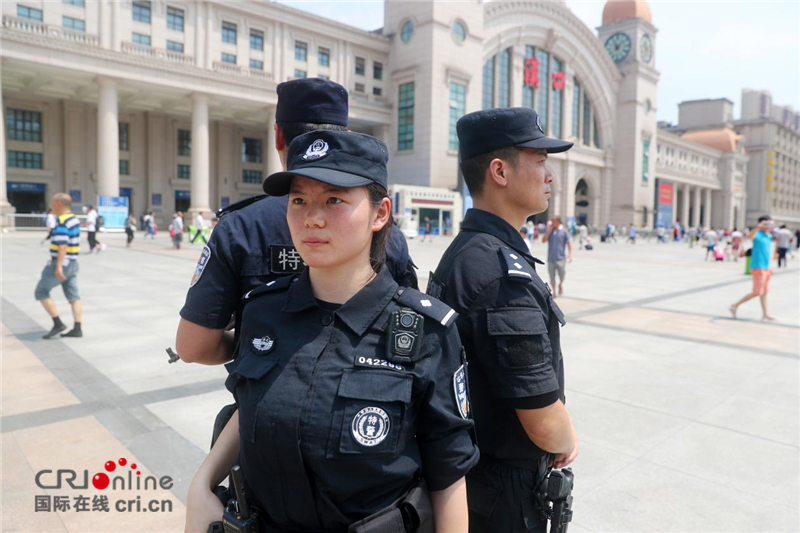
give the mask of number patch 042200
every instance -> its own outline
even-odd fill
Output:
[[[355,356],[355,365],[358,366],[373,368],[376,367],[381,367],[403,372],[405,368],[401,366],[379,358],[374,358],[362,356]]]

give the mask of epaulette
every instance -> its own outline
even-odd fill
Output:
[[[215,216],[219,219],[226,214],[243,208],[262,199],[267,197],[266,193],[241,200],[232,204],[231,204],[226,207],[218,209],[215,213]]]
[[[263,285],[249,291],[241,299],[246,302],[266,293],[275,292],[288,288],[297,278],[297,276],[281,276]]]
[[[518,281],[532,281],[534,274],[534,270],[524,257],[520,253],[508,248],[500,248],[499,251],[502,263],[506,268],[506,277]]]
[[[432,297],[412,288],[400,288],[395,294],[394,298],[400,305],[410,308],[416,312],[432,319],[438,323],[446,327],[450,326],[456,319],[458,315],[454,310],[444,303]]]

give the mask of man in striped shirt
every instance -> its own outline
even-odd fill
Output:
[[[82,309],[77,282],[80,229],[79,221],[71,211],[71,196],[65,193],[56,193],[51,200],[51,208],[56,217],[57,223],[52,232],[50,250],[50,260],[42,272],[41,278],[35,290],[35,296],[41,303],[53,320],[53,328],[42,338],[51,340],[67,328],[59,317],[56,304],[50,297],[50,291],[60,284],[67,299],[71,304],[75,325],[71,331],[61,334],[62,337],[82,337],[81,322]]]

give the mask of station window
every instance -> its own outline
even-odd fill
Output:
[[[318,52],[318,62],[320,66],[326,66],[326,67],[330,65],[330,49],[323,47],[319,47]]]
[[[85,32],[85,21],[83,20],[70,17],[66,16],[62,16],[62,24],[64,28],[70,29],[78,31]]]
[[[409,150],[413,149],[414,141],[414,104],[415,82],[400,84],[398,92],[398,151],[403,150]]]
[[[264,51],[264,32],[262,31],[254,29],[250,31],[250,49]]]
[[[300,41],[295,41],[295,59],[298,61],[307,61],[307,43]]]
[[[237,56],[233,54],[223,53],[221,55],[221,60],[226,63],[235,64],[237,63]]]
[[[42,142],[42,137],[41,133],[42,127],[42,113],[35,111],[30,111],[17,109],[7,108],[6,113],[6,128],[8,132],[8,139],[13,140],[31,142]]]
[[[151,24],[151,2],[143,0],[138,0],[133,2],[132,7],[132,12],[133,20],[147,24]]]
[[[43,14],[42,10],[37,9],[29,7],[22,5],[17,5],[17,15],[20,17],[38,21],[42,22],[43,18]]]
[[[458,119],[465,114],[465,101],[466,85],[454,82],[450,82],[449,93],[450,91],[449,102],[449,150],[458,150],[459,144],[456,127]]]
[[[236,24],[228,22],[222,22],[222,41],[226,43],[237,44],[237,28]]]
[[[295,69],[294,72],[294,77],[297,78],[305,78],[307,77],[307,73],[305,70]]]
[[[382,80],[383,68],[383,64],[379,62],[374,62],[373,65],[373,78],[377,80]]]
[[[63,3],[73,5],[79,7],[85,7],[85,0],[62,0]]]
[[[139,44],[147,46],[151,46],[151,36],[137,33],[132,33],[132,43]]]
[[[190,165],[186,164],[177,164],[177,179],[191,179],[191,169]]]
[[[356,57],[355,60],[355,74],[358,75],[365,75],[365,59],[360,57]]]
[[[8,167],[13,168],[21,168],[42,169],[42,153],[30,152],[14,151],[8,150]]]
[[[243,138],[242,147],[242,161],[248,163],[258,163],[262,162],[262,140],[255,138]]]
[[[176,52],[180,53],[184,53],[184,44],[179,42],[171,41],[167,41],[167,50]]]
[[[250,69],[260,70],[264,70],[264,65],[263,61],[259,60],[251,59],[249,61]]]
[[[355,92],[364,93],[365,91],[365,85],[361,83],[356,83],[355,86]]]
[[[119,162],[119,174],[122,175],[129,175],[129,160],[120,159]]]
[[[242,172],[242,179],[244,183],[253,183],[258,184],[262,183],[263,177],[262,171],[256,170],[244,169]]]
[[[178,156],[191,156],[191,130],[177,129],[178,149]]]
[[[119,151],[129,151],[129,124],[125,122],[118,122],[119,142]]]
[[[181,9],[171,7],[167,7],[167,25],[168,29],[180,32],[184,32],[184,11]]]

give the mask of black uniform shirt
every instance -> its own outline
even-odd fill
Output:
[[[213,232],[209,244],[202,250],[180,317],[206,328],[222,329],[227,326],[243,295],[249,291],[281,276],[300,273],[305,265],[293,245],[286,218],[288,196],[276,197],[266,196],[256,200],[249,199],[226,208]],[[417,279],[410,260],[406,241],[399,229],[394,226],[387,248],[387,267],[400,286],[417,287]]]
[[[430,490],[442,490],[465,475],[479,458],[469,433],[473,423],[459,409],[457,389],[463,378],[463,357],[453,310],[437,300],[412,289],[400,289],[385,269],[371,282],[337,310],[314,299],[307,270],[295,277],[283,277],[247,295],[243,313],[240,348],[237,358],[227,365],[230,375],[226,383],[239,404],[240,460],[248,489],[274,527],[308,530],[346,530],[348,525],[390,505],[410,488],[421,471]],[[411,309],[424,320],[413,344],[419,350],[410,363],[398,362],[386,345],[393,324],[392,313],[402,308]]]
[[[467,354],[471,402],[477,437],[482,455],[534,470],[545,453],[530,441],[514,409],[542,408],[564,398],[564,372],[559,337],[563,314],[554,302],[548,287],[535,272],[535,263],[542,263],[531,256],[517,230],[496,215],[472,208],[466,214],[459,234],[444,254],[428,285],[428,293],[441,299],[459,313],[457,324]]]

